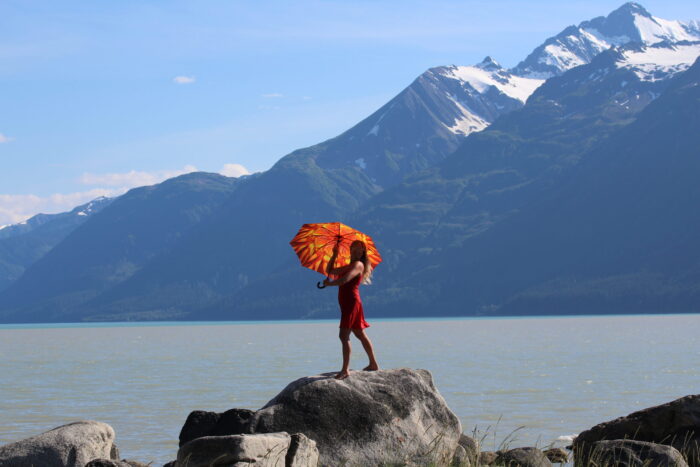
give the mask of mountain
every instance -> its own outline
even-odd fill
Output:
[[[64,239],[67,235],[93,215],[100,211],[113,201],[109,198],[101,197],[83,205],[79,206],[68,212],[56,214],[38,214],[27,220],[18,224],[6,226],[0,230],[0,290],[5,288],[16,279],[21,276],[27,267],[36,261]]]
[[[630,42],[603,51],[588,62],[542,82],[505,69],[489,58],[472,67],[439,67],[428,70],[382,108],[338,137],[287,155],[266,172],[235,181],[210,174],[193,174],[127,193],[84,223],[32,266],[0,296],[0,321],[37,321],[155,319],[262,319],[330,316],[336,312],[333,298],[309,287],[317,276],[300,268],[288,242],[303,222],[340,220],[373,234],[386,261],[378,269],[376,285],[364,293],[375,315],[421,315],[440,302],[441,312],[468,314],[504,310],[507,299],[534,285],[514,279],[507,283],[477,281],[479,289],[470,288],[455,278],[473,277],[452,265],[468,266],[470,256],[479,257],[470,245],[491,246],[487,239],[534,206],[544,203],[562,186],[575,178],[588,157],[630,125],[667,89],[671,81],[687,73],[693,54],[698,55],[698,41]]]
[[[482,62],[474,66],[453,66],[432,68],[421,75],[408,87],[370,116],[339,136],[318,145],[295,152],[292,157],[313,157],[314,163],[324,170],[332,170],[350,167],[361,169],[379,189],[395,184],[408,174],[434,165],[455,149],[468,134],[482,130],[501,115],[521,107],[543,80],[518,77],[508,72],[490,57],[486,57]]]
[[[156,185],[133,189],[113,201],[99,212],[92,215],[57,245],[28,268],[22,276],[8,287],[0,296],[0,306],[7,321],[32,321],[53,320],[71,313],[74,307],[102,291],[132,275],[155,257],[167,251],[190,232],[194,226],[206,220],[240,185],[244,185],[247,179],[233,179],[216,174],[194,173],[180,176]]]
[[[641,45],[651,45],[662,42],[700,41],[700,21],[673,21],[654,17],[639,4],[630,2],[625,4],[605,17],[600,17],[581,23],[577,26],[569,26],[560,33],[548,39],[538,47],[524,60],[511,70],[515,75],[539,78],[548,78],[559,75],[574,67],[588,63],[601,52],[615,46],[619,46],[631,43],[637,43]]]
[[[489,238],[494,228],[551,195],[553,188],[574,178],[580,164],[597,146],[605,146],[608,139],[633,122],[646,107],[662,94],[676,76],[686,69],[689,50],[700,56],[700,44],[687,44],[683,46],[661,45],[646,47],[633,44],[601,53],[590,64],[578,67],[549,80],[534,93],[523,108],[503,116],[482,132],[472,134],[456,152],[434,167],[413,175],[400,184],[373,197],[348,219],[348,223],[372,233],[385,260],[378,270],[375,284],[363,293],[369,306],[384,316],[424,315],[428,309],[439,309],[440,313],[463,314],[485,313],[494,303],[475,301],[490,288],[499,289],[500,280],[491,276],[492,283],[478,282],[481,288],[476,291],[454,280],[473,277],[452,264],[474,253],[468,246],[478,238]],[[210,311],[214,317],[217,309],[229,309],[250,316],[260,310],[282,308],[299,315],[327,316],[334,312],[332,301],[320,307],[316,291],[301,294],[294,291],[301,276],[291,264],[287,270],[278,270],[274,279],[252,284],[224,306],[213,306]],[[661,53],[674,58],[667,61],[665,79],[661,79],[659,66],[649,75],[650,61]],[[291,304],[285,303],[285,297],[295,296]],[[440,301],[443,296],[450,297],[451,304]],[[646,49],[649,53],[646,60],[641,57]]]
[[[445,278],[444,292],[436,306],[454,306],[455,290],[483,312],[505,314],[606,313],[673,312],[697,312],[700,305],[700,248],[696,240],[700,227],[700,216],[696,208],[700,198],[700,185],[696,184],[700,173],[700,63],[699,59],[688,71],[679,75],[661,95],[641,112],[636,120],[587,153],[575,173],[548,191],[540,201],[532,204],[483,236],[466,243],[461,250],[446,250],[441,268],[431,272]]]
[[[70,310],[80,316],[90,315],[102,320],[119,315],[123,319],[151,319],[155,317],[172,317],[225,298],[264,276],[282,258],[290,259],[286,239],[302,222],[346,217],[372,196],[397,183],[406,176],[431,166],[443,159],[470,133],[482,129],[499,116],[520,107],[542,81],[514,77],[489,57],[475,67],[440,67],[429,70],[378,111],[337,137],[314,146],[296,151],[283,158],[268,171],[245,181],[219,205],[212,207],[211,218],[162,252],[159,243],[148,244],[153,250],[141,249],[139,258],[127,258],[113,245],[127,243],[128,230],[111,230],[109,236],[97,233],[108,224],[92,221],[73,233],[75,238],[89,237],[98,262],[82,259],[82,243],[70,238],[27,271],[0,299],[0,310],[26,320],[33,316],[46,316],[47,310],[53,310],[52,319],[68,319],[65,314]],[[70,263],[73,274],[51,279],[49,275]],[[104,216],[114,217],[124,201],[120,199]],[[130,213],[136,223],[144,206],[136,205]],[[29,295],[28,291],[39,287],[43,292]],[[165,235],[165,227],[157,233]]]

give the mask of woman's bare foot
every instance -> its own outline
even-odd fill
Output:
[[[345,370],[343,370],[341,371],[335,375],[335,379],[340,380],[346,379],[349,375],[349,372]]]
[[[379,366],[376,364],[373,365],[371,364],[364,368],[363,367],[363,371],[375,371],[379,370]]]

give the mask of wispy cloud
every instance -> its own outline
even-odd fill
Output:
[[[196,78],[193,76],[177,76],[172,80],[177,84],[191,84],[195,82]]]
[[[268,93],[266,94],[262,94],[261,97],[270,99],[271,98],[281,98],[285,96],[281,93]]]
[[[69,211],[75,207],[101,196],[113,197],[118,196],[135,187],[159,183],[169,178],[196,171],[196,167],[192,165],[187,165],[181,169],[156,171],[152,172],[133,171],[122,173],[106,173],[102,174],[84,173],[80,179],[81,184],[96,186],[88,190],[70,193],[57,193],[46,196],[40,196],[33,194],[0,194],[0,225],[19,223],[39,213],[55,213]],[[228,169],[233,173],[235,169],[232,167]],[[224,169],[230,165],[234,166],[238,164],[227,164]],[[244,167],[240,166],[241,170],[248,171]]]
[[[118,189],[112,189],[96,188],[87,191],[68,193],[58,193],[43,197],[32,194],[0,194],[0,225],[9,224],[14,224],[22,222],[38,213],[53,213],[69,211],[78,206],[101,196],[105,196],[109,197],[121,195],[124,190]]]
[[[13,141],[14,138],[9,137],[1,133],[0,134],[0,143],[7,143],[11,141]]]
[[[99,185],[111,187],[131,188],[159,183],[167,179],[184,174],[197,171],[196,167],[192,165],[187,165],[181,169],[148,172],[131,170],[130,172],[97,174],[91,173],[84,173],[80,179],[81,183],[87,185]]]
[[[232,163],[228,163],[230,164],[225,164],[219,173],[225,176],[230,177],[234,177],[236,178],[245,175],[249,175],[251,172],[247,168],[240,164]]]

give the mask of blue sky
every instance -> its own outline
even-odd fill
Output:
[[[353,0],[283,1],[60,1],[5,0],[0,3],[0,84],[3,90],[0,117],[0,225],[17,222],[37,212],[61,212],[97,196],[117,194],[130,187],[153,183],[185,171],[198,170],[235,174],[265,170],[286,153],[338,135],[374,111],[429,67],[449,64],[470,65],[489,54],[506,66],[513,66],[544,40],[566,27],[619,8],[623,1],[357,1]],[[700,19],[700,1],[641,1],[654,16],[670,19]]]

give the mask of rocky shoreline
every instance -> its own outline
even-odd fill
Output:
[[[464,466],[497,465],[539,467],[560,463],[572,463],[577,466],[659,466],[700,467],[700,395],[692,395],[597,425],[579,434],[568,449],[555,448],[543,450],[533,447],[521,447],[494,452],[481,450],[479,441],[463,433],[459,420],[447,406],[428,371],[403,368],[373,372],[356,372],[343,381],[334,380],[332,373],[301,378],[292,382],[262,408],[256,411],[235,408],[222,413],[199,411],[191,412],[181,429],[177,457],[163,467],[246,466],[277,467],[346,466]],[[80,421],[52,429],[42,434],[0,447],[0,467],[64,467],[141,467],[149,464],[122,458],[115,442],[116,434],[110,425],[94,421]]]

